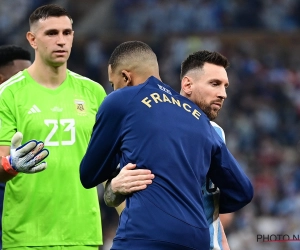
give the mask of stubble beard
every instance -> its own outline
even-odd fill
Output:
[[[218,109],[212,109],[212,107],[208,104],[205,103],[201,101],[197,104],[200,109],[208,116],[209,120],[213,121],[218,115],[218,113],[220,109],[216,110]]]

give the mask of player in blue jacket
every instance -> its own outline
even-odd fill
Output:
[[[126,201],[126,207],[122,214],[112,249],[209,249],[209,230],[203,207],[203,196],[200,188],[205,182],[206,174],[222,190],[220,197],[220,212],[233,212],[244,206],[251,201],[253,194],[253,189],[249,180],[227,148],[223,141],[214,130],[207,115],[196,105],[188,99],[180,95],[160,80],[156,56],[149,46],[141,42],[128,42],[122,44],[115,49],[109,61],[109,78],[117,90],[107,96],[98,111],[97,119],[87,151],[80,165],[80,178],[84,187],[91,188],[107,180],[114,172],[119,162],[121,169],[128,163],[133,162],[141,169],[145,168],[150,169],[155,176],[152,185],[140,192],[133,193]],[[222,106],[218,103],[214,103],[214,112]],[[136,72],[144,72],[136,76]],[[132,86],[128,88],[123,85]]]
[[[211,115],[210,109],[212,100],[219,100],[219,103],[222,103],[224,98],[224,89],[229,78],[223,72],[222,68],[226,69],[229,63],[225,57],[216,52],[202,51],[198,51],[188,56],[181,66],[182,71],[181,78],[183,88],[180,94],[193,100],[197,97],[201,97],[202,109],[206,111],[211,119],[215,119],[215,115]],[[142,190],[152,183],[153,175],[149,170],[142,169],[131,171],[137,165],[129,163],[125,166],[115,179],[108,180],[105,190],[104,198],[107,205],[114,207],[118,206],[125,200],[126,196],[133,192]],[[210,250],[229,250],[229,246],[219,216],[219,189],[213,185],[209,178],[207,181],[208,185],[204,184],[202,188],[204,203],[204,209],[209,226],[210,234]],[[221,138],[225,141],[225,134],[222,128],[211,120],[212,125]],[[192,87],[193,84],[193,89],[185,87]],[[228,218],[227,214],[224,215]]]

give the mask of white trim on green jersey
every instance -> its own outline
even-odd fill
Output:
[[[6,88],[11,85],[24,79],[25,77],[22,73],[22,71],[21,71],[15,75],[0,85],[0,96]]]
[[[99,245],[103,244],[102,237],[99,202],[96,188],[86,190],[81,184],[79,176],[79,166],[88,144],[92,131],[97,111],[106,95],[102,86],[91,80],[68,70],[66,80],[57,89],[47,89],[33,80],[27,70],[18,73],[0,86],[0,115],[1,119],[0,138],[0,145],[10,145],[10,140],[15,131],[20,131],[24,134],[23,142],[33,139],[43,140],[51,155],[47,158],[48,168],[40,173],[30,175],[20,173],[6,184],[3,217],[3,248],[11,248],[28,246],[89,245]]]

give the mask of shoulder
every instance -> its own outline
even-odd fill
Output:
[[[212,121],[210,121],[211,125],[214,127],[219,128],[223,130],[221,126],[219,126],[216,122]]]
[[[127,86],[114,91],[110,93],[107,97],[108,97],[111,99],[113,99],[118,102],[128,102],[135,101],[135,98],[140,92],[144,90],[145,84],[138,84],[140,85],[132,86]]]
[[[67,70],[68,73],[71,79],[77,81],[87,82],[93,84],[100,84],[96,82],[87,77],[81,75],[70,70]]]
[[[8,93],[15,93],[16,91],[24,86],[26,86],[26,83],[28,79],[26,79],[26,76],[23,71],[20,71],[20,72],[13,76],[9,79],[0,85],[0,96],[2,97]]]
[[[71,81],[76,81],[77,83],[75,84],[79,84],[86,88],[90,89],[92,91],[98,91],[103,93],[106,95],[105,91],[101,84],[92,80],[89,78],[76,73],[72,71],[68,70],[69,77],[73,80]]]
[[[68,69],[69,78],[72,83],[87,92],[89,96],[96,99],[99,106],[103,101],[106,96],[106,93],[103,87],[98,83],[88,78],[78,74],[69,70]]]
[[[109,105],[116,106],[121,104],[122,103],[126,102],[128,99],[128,89],[130,93],[130,88],[133,88],[131,87],[127,87],[129,88],[124,88],[116,90],[110,93],[105,97],[104,102],[108,104]]]
[[[133,98],[136,92],[134,87],[124,87],[126,88],[119,89],[112,92],[107,95],[102,103],[100,107],[100,109],[107,110],[118,113],[122,112],[126,112],[126,110],[130,109],[128,105],[132,102],[134,102],[134,98]]]
[[[105,119],[103,120],[109,121],[111,118],[113,122],[122,119],[126,116],[128,109],[127,100],[124,100],[123,96],[123,91],[114,91],[106,96],[100,106],[97,113],[96,117],[97,121],[100,120]]]
[[[210,121],[211,125],[213,126],[215,130],[218,134],[224,141],[225,143],[225,133],[223,129],[223,128],[216,123],[212,121]]]

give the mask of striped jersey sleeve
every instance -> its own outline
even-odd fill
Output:
[[[204,186],[202,188],[205,214],[209,225],[210,239],[210,250],[223,250],[222,243],[222,233],[219,215],[219,190],[212,182],[209,178],[206,178],[206,182]],[[224,141],[225,143],[225,134],[223,129],[216,123],[212,121],[210,121],[211,124],[214,128],[217,133]]]

